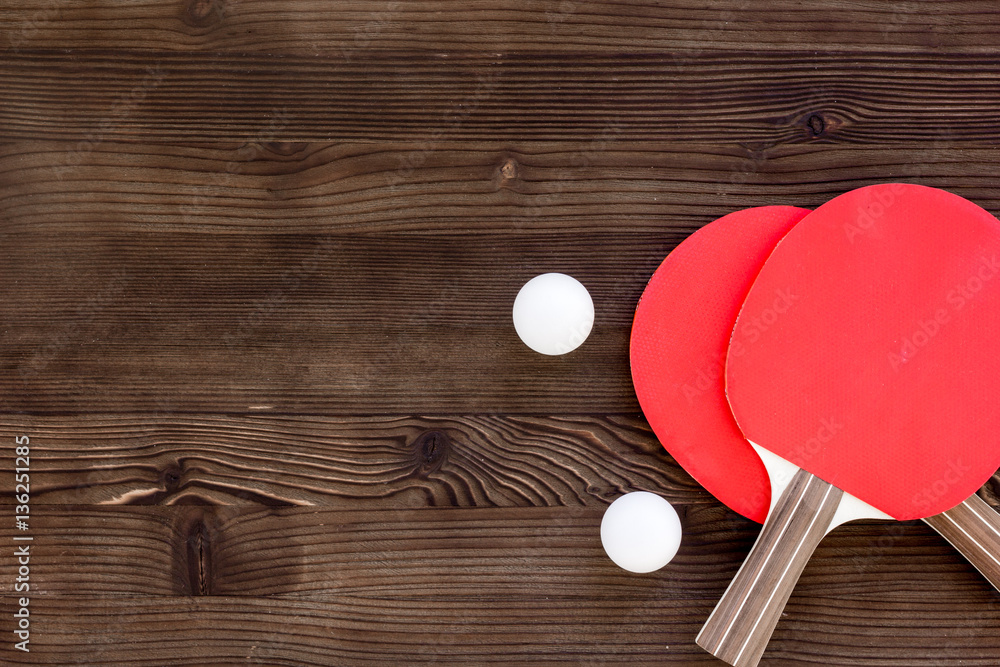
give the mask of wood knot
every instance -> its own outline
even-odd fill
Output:
[[[516,178],[517,174],[517,163],[513,158],[508,158],[501,167],[500,172],[503,179],[507,180]]]
[[[186,6],[183,15],[185,24],[195,27],[206,27],[223,20],[225,13],[225,9],[224,0],[190,0]]]
[[[161,474],[161,483],[166,489],[168,494],[174,491],[178,488],[181,478],[181,469],[177,466],[167,466]]]
[[[827,123],[821,114],[815,113],[807,117],[806,126],[808,130],[813,137],[821,136],[826,130]]]
[[[187,576],[181,580],[181,594],[197,596],[212,595],[215,588],[213,560],[219,533],[218,520],[210,508],[198,507],[192,507],[178,515],[180,523],[177,528],[177,552],[176,556]]]
[[[273,154],[287,157],[303,151],[307,148],[308,144],[304,142],[273,141],[263,143],[263,147],[268,151]]]
[[[425,432],[416,438],[412,447],[420,472],[425,475],[437,471],[441,466],[446,458],[451,445],[450,438],[442,431],[433,430]]]
[[[497,187],[508,187],[511,181],[517,179],[518,175],[518,162],[513,158],[506,158],[496,172],[494,182]]]

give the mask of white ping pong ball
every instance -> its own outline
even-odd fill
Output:
[[[562,273],[548,273],[537,276],[526,283],[518,293],[513,306],[513,322],[518,335],[524,343],[534,351],[547,355],[560,355],[570,352],[580,346],[590,334],[594,320],[594,304],[587,289],[576,279]]]
[[[652,493],[640,491],[626,494],[615,500],[605,512],[601,525],[601,540],[606,553],[616,565],[631,572],[646,573],[660,569],[672,560],[680,546],[682,531],[680,520],[675,510],[664,498]]]

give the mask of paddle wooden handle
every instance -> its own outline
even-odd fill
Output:
[[[957,506],[943,513],[926,518],[923,521],[940,534],[972,563],[996,589],[1000,590],[1000,514],[978,496],[974,494]]]
[[[717,657],[737,667],[753,667],[759,660],[796,582],[818,543],[826,533],[843,494],[840,490],[803,470],[798,470],[770,513],[752,550],[696,638],[697,644]]]

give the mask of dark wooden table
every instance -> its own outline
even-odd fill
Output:
[[[715,502],[658,445],[639,411],[629,378],[627,341],[635,303],[654,268],[692,230],[736,208],[780,203],[811,207],[858,185],[898,180],[946,188],[1000,214],[1000,18],[995,1],[659,1],[209,0],[144,2],[7,0],[0,11],[0,402],[0,663],[96,665],[719,664],[692,641],[759,529]],[[918,522],[843,526],[825,540],[795,590],[763,665],[996,665],[1000,660],[1000,596],[938,536]],[[594,333],[582,348],[564,357],[544,358],[519,343],[509,312],[520,284],[546,270],[570,273],[590,288],[598,311]],[[636,576],[617,569],[602,553],[597,527],[609,501],[640,488],[675,502],[687,532],[676,561],[657,573]],[[15,437],[30,438],[29,530],[16,528]],[[30,654],[16,649],[15,612],[30,597]],[[17,592],[18,548],[30,544],[29,591]],[[982,494],[996,505],[996,479]]]

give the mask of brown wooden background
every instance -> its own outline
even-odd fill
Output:
[[[758,530],[714,501],[661,450],[639,412],[628,372],[627,339],[635,303],[654,267],[691,230],[737,208],[780,203],[811,207],[856,186],[899,179],[946,188],[1000,214],[1000,19],[995,1],[482,0],[191,0],[5,0],[0,11],[0,519],[0,661],[6,664],[89,665],[719,664],[692,642]],[[795,591],[763,662],[767,665],[996,665],[1000,659],[1000,596],[925,525],[864,523],[839,529],[823,543]],[[598,309],[595,331],[581,350],[547,359],[521,345],[510,323],[509,309],[521,283],[544,271],[569,272],[589,287]],[[661,493],[677,505],[687,534],[677,560],[657,574],[627,575],[605,559],[597,533],[603,510],[618,495],[637,488]],[[13,438],[32,438],[32,653],[13,651]]]

